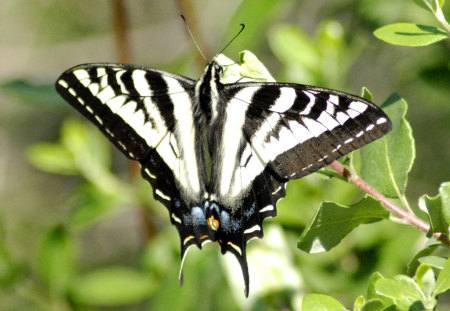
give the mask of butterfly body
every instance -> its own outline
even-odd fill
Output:
[[[176,226],[180,235],[181,255],[184,260],[187,249],[194,245],[201,247],[207,241],[219,242],[222,253],[232,252],[241,265],[248,296],[249,277],[246,256],[246,244],[250,239],[263,236],[262,220],[276,215],[276,202],[285,196],[286,181],[307,175],[348,153],[382,136],[391,129],[391,122],[379,107],[357,96],[324,88],[284,83],[252,82],[221,84],[222,67],[213,61],[207,65],[202,77],[197,81],[175,74],[139,66],[116,64],[84,64],[67,70],[56,82],[56,88],[62,97],[100,128],[109,139],[130,159],[139,161],[143,176],[152,185],[154,196],[168,208],[172,225]]]

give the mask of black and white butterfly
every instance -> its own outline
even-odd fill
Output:
[[[219,242],[222,253],[231,252],[239,262],[244,276],[246,297],[249,289],[249,279],[246,255],[246,244],[250,239],[263,237],[262,220],[276,215],[276,204],[285,194],[286,182],[312,173],[344,155],[385,135],[392,127],[390,120],[380,108],[363,98],[339,91],[306,85],[269,82],[221,83],[222,68],[215,60],[207,65],[201,78],[197,81],[180,75],[139,66],[122,64],[85,64],[74,67],[63,73],[56,82],[56,88],[63,98],[97,126],[127,157],[140,162],[143,177],[152,185],[154,197],[167,207],[172,224],[178,229],[181,241],[181,257],[183,261],[189,247],[195,245],[200,248],[208,241]]]

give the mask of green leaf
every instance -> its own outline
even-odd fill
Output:
[[[440,186],[438,195],[434,197],[430,197],[427,195],[423,195],[419,200],[419,207],[427,216],[431,225],[432,232],[441,232],[448,235],[449,222],[450,218],[450,183],[449,182],[443,183]]]
[[[250,50],[252,50],[263,41],[265,37],[260,34],[264,33],[265,29],[272,19],[279,15],[290,3],[290,1],[284,0],[280,1],[266,0],[249,0],[245,1],[241,1],[239,6],[235,11],[235,13],[229,21],[228,26],[224,28],[229,30],[225,35],[222,41],[225,45],[234,36],[239,28],[237,26],[241,23],[245,22],[246,27],[244,32],[241,33],[239,37],[239,42],[245,42],[245,47]],[[227,49],[228,52],[233,53],[237,53],[239,46],[238,44],[232,44]]]
[[[239,64],[235,63],[234,61],[222,54],[217,55],[215,59],[217,63],[223,67],[223,73],[221,77],[221,82],[223,83],[248,82],[275,82],[275,80],[261,61],[250,51],[244,50],[239,53]]]
[[[433,310],[437,302],[433,297],[433,293],[435,289],[436,283],[435,275],[433,269],[428,265],[422,263],[417,270],[415,278],[425,297],[423,303],[427,310]]]
[[[362,90],[361,97],[369,101],[373,102],[373,96],[369,89],[367,87],[363,87]]]
[[[374,299],[366,302],[366,303],[361,310],[362,311],[380,311],[385,310],[385,304],[380,300]]]
[[[429,5],[429,1],[425,0],[413,0],[414,4],[415,3],[422,8],[430,12],[432,12],[432,11]],[[433,1],[435,0],[431,0]]]
[[[104,192],[119,195],[125,196],[125,192],[128,190],[125,183],[121,183],[119,179],[110,172],[111,160],[111,151],[110,146],[105,137],[96,129],[92,126],[88,126],[83,122],[75,120],[66,120],[63,124],[61,132],[61,143],[72,154],[76,166],[81,175],[95,185]]]
[[[319,25],[317,38],[315,41],[315,46],[319,53],[321,61],[320,67],[311,71],[317,75],[318,72],[322,75],[321,80],[323,81],[318,81],[320,85],[326,85],[330,87],[339,89],[344,86],[343,80],[347,79],[348,70],[351,65],[358,57],[360,53],[360,49],[356,46],[349,48],[345,39],[345,33],[342,24],[336,20],[324,20]]]
[[[429,245],[428,246],[419,251],[409,263],[407,267],[407,274],[410,276],[414,275],[415,272],[420,264],[419,259],[428,255],[432,254],[440,245],[440,243],[437,243]]]
[[[296,26],[292,25],[277,25],[270,30],[269,35],[269,43],[272,51],[283,64],[287,67],[292,67],[299,70],[306,70],[310,72],[316,72],[321,65],[321,60],[319,51],[312,40]],[[309,73],[304,72],[305,75]],[[303,51],[300,53],[297,51]],[[305,79],[308,80],[307,76]]]
[[[434,293],[436,296],[445,292],[449,290],[450,288],[450,259],[447,259],[446,263],[445,263],[444,267],[439,274],[436,282],[436,286],[435,293]]]
[[[376,285],[377,281],[384,278],[381,273],[377,272],[373,272],[369,279],[369,280],[367,292],[367,300],[370,301],[378,301],[382,302],[383,306],[389,306],[395,303],[394,302],[391,298],[390,298],[380,295],[377,292]],[[378,309],[381,310],[385,310],[383,309]]]
[[[77,207],[73,209],[70,218],[70,226],[81,226],[91,224],[92,222],[100,220],[102,216],[106,215],[114,207],[118,205],[123,197],[112,193],[103,191],[90,183],[84,183],[77,188],[75,200],[77,201],[73,204]]]
[[[0,292],[7,288],[11,288],[14,286],[14,282],[22,276],[24,272],[18,261],[14,260],[13,256],[11,256],[10,252],[5,235],[5,224],[0,213]]]
[[[440,196],[438,195],[434,197],[430,197],[427,195],[423,195],[419,200],[418,204],[421,210],[425,212],[428,216],[431,227],[432,232],[440,232],[448,234],[448,224],[446,223],[442,208],[442,204]]]
[[[372,273],[369,279],[367,293],[367,299],[370,299],[377,298],[378,295],[376,294],[375,283],[379,280],[384,278],[382,274],[379,272],[376,272]]]
[[[14,80],[3,84],[0,88],[5,94],[13,98],[22,103],[44,108],[63,108],[65,109],[69,107],[63,104],[62,100],[55,92],[53,84],[35,84],[25,80]]]
[[[35,167],[45,172],[64,175],[75,175],[79,173],[79,172],[75,163],[73,155],[70,151],[59,144],[45,143],[38,143],[33,145],[27,149],[27,157],[29,162]]]
[[[365,303],[365,300],[363,296],[359,296],[355,301],[353,307],[353,311],[361,311]]]
[[[443,269],[446,262],[446,259],[441,257],[435,256],[425,256],[419,259],[419,263],[426,264],[437,269],[441,270]]]
[[[105,137],[100,134],[98,130],[84,122],[73,119],[68,119],[63,124],[61,131],[61,142],[67,149],[71,151],[79,168],[86,171],[86,176],[89,176],[92,170],[97,171],[101,169],[109,170],[111,163],[111,153],[109,145]]]
[[[384,137],[366,146],[361,149],[361,173],[362,179],[387,197],[396,198],[404,194],[407,182],[407,177],[412,167],[414,161],[415,155],[414,141],[411,128],[405,117],[407,109],[407,103],[397,95],[394,94],[389,97],[382,106],[384,110],[391,119],[393,126],[392,131]]]
[[[430,12],[436,11],[436,1],[434,0],[413,0],[417,5]],[[443,4],[444,4],[445,0],[438,0],[439,6],[440,7],[442,8]]]
[[[399,310],[413,310],[409,308],[411,308],[417,301],[422,302],[425,298],[420,288],[414,280],[406,276],[399,275],[391,279],[381,279],[376,282],[375,286],[377,294],[383,296],[387,297],[393,300]]]
[[[450,182],[445,182],[440,185],[439,192],[440,198],[441,196],[442,212],[443,214],[447,224],[450,224]]]
[[[303,232],[297,244],[298,248],[310,253],[315,253],[329,250],[335,246],[349,233],[356,227],[362,224],[372,223],[389,217],[387,210],[377,201],[371,197],[367,197],[355,204],[350,206],[344,206],[329,202],[324,202],[306,228]]]
[[[326,295],[320,294],[309,294],[303,297],[302,304],[302,311],[341,311],[346,310],[345,307],[332,297]]]
[[[391,44],[411,47],[424,46],[447,39],[449,36],[444,30],[431,26],[408,23],[395,23],[378,28],[374,33],[377,38]]]
[[[156,282],[148,275],[140,271],[125,267],[115,266],[96,270],[86,274],[77,279],[72,285],[71,292],[71,297],[76,302],[92,306],[101,306],[108,307],[121,306],[142,301],[150,296],[157,288]]]
[[[61,295],[66,293],[69,284],[73,277],[75,268],[74,263],[74,243],[73,239],[67,231],[62,225],[58,225],[47,232],[40,246],[38,254],[38,273],[49,288],[51,292]]]
[[[248,77],[256,81],[266,81],[275,82],[274,78],[271,75],[267,69],[264,65],[254,54],[247,50],[239,52],[240,75],[243,77]]]

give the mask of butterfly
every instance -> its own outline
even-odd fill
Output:
[[[245,286],[245,296],[249,294],[249,277],[245,246],[250,239],[263,237],[262,220],[276,216],[276,203],[287,194],[285,188],[287,182],[310,174],[346,154],[383,136],[392,129],[391,121],[378,106],[360,97],[331,89],[307,85],[271,82],[250,82],[222,83],[224,68],[215,59],[208,64],[198,81],[172,73],[135,65],[98,63],[78,65],[64,72],[56,81],[56,89],[65,100],[99,128],[114,145],[130,159],[140,162],[142,176],[152,185],[154,197],[168,208],[171,223],[177,228],[180,238],[182,264],[188,249],[194,245],[200,248],[207,242],[218,242],[222,253],[230,252],[237,258],[242,270]]]

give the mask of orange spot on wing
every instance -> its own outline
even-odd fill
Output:
[[[216,219],[213,215],[211,216],[207,219],[208,226],[213,230],[216,231],[219,229],[220,225],[220,223],[218,219]]]

